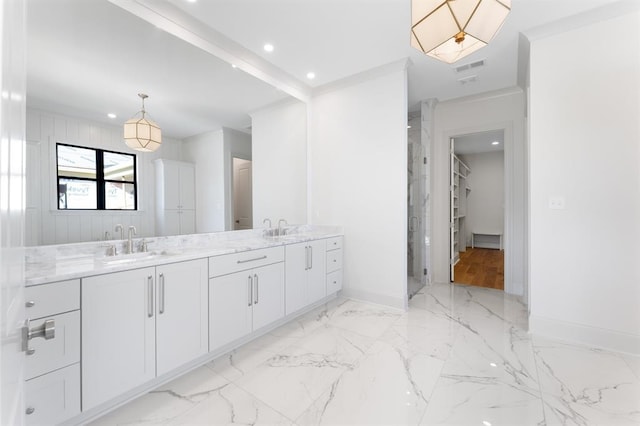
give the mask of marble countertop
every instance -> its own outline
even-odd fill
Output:
[[[113,257],[106,254],[112,246],[116,247],[119,253],[123,253],[126,240],[119,240],[33,247],[26,248],[26,285],[29,286],[52,282],[159,265],[272,247],[282,246],[317,239],[334,237],[344,235],[341,227],[304,225],[287,227],[285,235],[278,237],[265,236],[265,229],[261,229],[175,236],[145,238],[148,248],[147,253],[119,254]],[[134,239],[134,248],[138,246],[143,239]]]

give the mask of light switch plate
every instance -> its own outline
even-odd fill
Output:
[[[549,204],[549,209],[561,210],[565,208],[565,198],[561,196],[553,196],[555,197],[550,197],[549,199],[548,206]]]

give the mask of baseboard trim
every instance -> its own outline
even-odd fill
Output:
[[[408,307],[408,302],[405,297],[404,299],[391,296],[374,293],[343,288],[341,295],[344,297],[365,302],[382,305],[407,311]]]
[[[603,349],[640,356],[640,336],[631,334],[574,323],[532,315],[529,316],[529,329],[530,333],[557,339],[565,340]]]

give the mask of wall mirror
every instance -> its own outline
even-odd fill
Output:
[[[28,0],[27,5],[27,245],[57,244],[113,238],[113,228],[116,223],[137,225],[141,236],[153,236],[154,199],[155,195],[153,161],[157,159],[188,160],[185,150],[192,138],[227,129],[250,135],[251,120],[248,113],[289,97],[287,94],[141,19],[106,0]],[[141,109],[137,93],[149,94],[145,105],[147,113],[162,127],[163,146],[155,153],[137,153],[139,205],[137,211],[61,211],[58,207],[55,145],[59,143],[130,153],[121,136],[122,124]]]

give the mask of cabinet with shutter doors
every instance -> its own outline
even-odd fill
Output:
[[[189,362],[208,352],[207,259],[200,259],[84,278],[82,282],[82,307],[83,311],[82,336],[82,395],[83,411],[92,408]]]
[[[31,330],[36,330],[46,325],[53,328],[53,337],[49,339],[35,338],[29,340],[26,350],[25,377],[25,404],[26,412],[25,425],[48,424],[58,424],[80,413],[80,280],[69,280],[28,287],[25,290],[26,314],[29,319],[28,325]]]
[[[284,247],[274,247],[209,258],[209,308],[210,352],[218,349],[284,317]]]
[[[195,164],[163,159],[159,159],[155,162],[156,188],[156,235],[160,236],[186,234],[195,233],[195,209],[196,205],[195,188]]]
[[[325,271],[326,251],[325,240],[316,240],[301,243],[286,245],[285,250],[285,301],[286,315],[293,313],[323,298],[327,295]]]
[[[342,289],[342,282],[343,274],[342,270],[343,250],[342,251],[343,243],[343,236],[327,239],[327,250],[326,255],[327,259],[326,264],[326,288],[327,294],[334,294]]]

